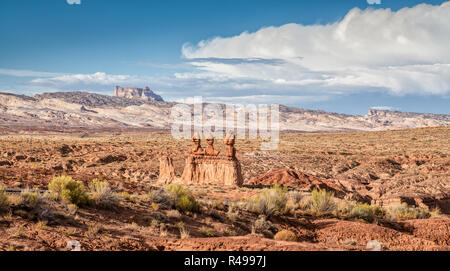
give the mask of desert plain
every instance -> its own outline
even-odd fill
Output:
[[[375,239],[383,250],[450,250],[450,127],[439,127],[384,131],[328,133],[282,133],[277,150],[260,151],[260,140],[236,139],[236,155],[241,164],[244,183],[242,187],[206,185],[180,185],[174,188],[158,181],[161,156],[172,157],[176,176],[181,176],[191,140],[175,140],[168,131],[145,130],[87,131],[83,130],[61,131],[24,131],[19,134],[6,129],[1,133],[0,168],[0,217],[0,250],[69,250],[70,241],[78,241],[81,250],[144,250],[153,251],[198,250],[204,251],[221,250],[251,251],[268,250],[368,250],[367,243]],[[93,198],[90,203],[78,204],[50,195],[49,184],[58,176],[68,176],[82,183],[87,195]],[[176,204],[170,196],[174,189],[180,189],[196,207]],[[216,140],[215,148],[223,153],[224,145],[221,140]],[[99,190],[92,185],[93,180],[103,183]]]

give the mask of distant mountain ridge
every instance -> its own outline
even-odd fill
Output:
[[[8,93],[0,93],[0,127],[13,129],[20,128],[34,128],[56,127],[61,128],[84,127],[92,129],[141,128],[170,129],[173,122],[171,118],[171,107],[177,103],[160,101],[110,96],[85,92],[56,92],[33,95],[33,97]],[[319,110],[310,110],[280,105],[280,131],[327,132],[352,131],[370,131],[442,126],[450,126],[450,115],[439,114],[405,113],[405,112],[370,109],[365,116],[334,113]]]
[[[33,96],[33,98],[39,101],[47,99],[60,99],[66,102],[71,103],[78,104],[91,107],[116,107],[139,106],[145,104],[150,104],[157,101],[151,100],[148,101],[143,99],[133,99],[124,97],[120,97],[104,95],[93,93],[83,92],[77,91],[79,92],[59,92],[39,94]]]

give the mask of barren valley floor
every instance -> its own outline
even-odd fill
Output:
[[[0,209],[0,250],[66,250],[67,241],[78,240],[83,250],[364,250],[368,241],[377,240],[388,250],[450,250],[450,127],[372,132],[338,133],[306,133],[281,134],[279,149],[272,151],[259,151],[259,140],[236,140],[236,147],[244,178],[244,187],[186,186],[200,206],[195,210],[184,210],[175,206],[167,206],[158,196],[158,191],[165,191],[166,185],[158,184],[159,158],[163,155],[172,156],[176,175],[181,176],[188,150],[193,143],[189,140],[174,140],[168,132],[155,131],[67,133],[61,132],[33,132],[18,134],[5,133],[0,138],[0,184],[12,191],[16,189],[33,189],[46,190],[54,177],[65,175],[83,182],[87,190],[92,179],[107,181],[118,201],[114,206],[102,206],[87,204],[79,206],[39,194],[37,202],[31,202],[24,193],[4,193],[7,199]],[[276,184],[288,187],[281,192],[288,203],[281,212],[266,215],[247,207],[248,201]],[[318,212],[311,209],[311,192],[315,189],[323,189],[334,193],[335,209],[329,212]],[[385,213],[402,203],[409,205],[397,217],[376,213],[371,206],[380,206]],[[283,229],[295,234],[295,241],[274,238]],[[224,144],[217,139],[216,149],[224,151]],[[362,211],[370,213],[370,217],[358,214]],[[347,206],[353,206],[349,212]]]

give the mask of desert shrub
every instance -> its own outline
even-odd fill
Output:
[[[116,193],[116,197],[117,195],[119,198],[128,199],[126,200],[131,200],[132,198],[132,197],[128,192],[124,191],[118,193]]]
[[[256,219],[254,223],[252,226],[252,233],[261,233],[269,235],[273,235],[272,234],[270,231],[270,230],[273,226],[271,222],[267,220],[265,216],[264,215],[260,215],[257,220]]]
[[[23,203],[30,206],[35,206],[39,204],[41,202],[42,198],[40,194],[36,192],[33,192],[29,190],[24,190],[23,192],[22,190],[21,196],[23,199]]]
[[[337,206],[335,201],[334,194],[333,192],[327,192],[325,189],[321,190],[313,189],[309,203],[309,207],[310,211],[316,214],[328,214],[336,210]]]
[[[7,197],[7,204],[15,206],[19,206],[19,205],[23,204],[24,200],[24,198],[19,194],[12,194]]]
[[[190,190],[186,188],[179,184],[171,184],[166,187],[167,194],[168,193],[172,198],[174,207],[181,212],[194,212],[199,210],[199,205],[195,198],[192,194]]]
[[[8,205],[8,197],[6,193],[6,189],[2,186],[0,186],[0,208]]]
[[[286,189],[276,185],[269,189],[265,189],[258,194],[250,198],[247,203],[247,208],[251,211],[259,214],[263,214],[269,217],[269,216],[283,214],[286,210],[287,197],[286,194]]]
[[[212,208],[220,210],[225,210],[225,208],[226,208],[223,200],[217,199],[215,200],[214,200],[212,204]]]
[[[340,208],[339,207],[339,211],[344,217],[352,219],[362,219],[366,221],[371,222],[375,221],[376,218],[382,217],[384,216],[384,212],[381,207],[377,206],[372,206],[366,203],[363,204],[350,202],[346,202],[344,206]]]
[[[153,203],[158,205],[158,209],[169,209],[172,207],[173,203],[173,197],[171,197],[167,191],[163,189],[159,189],[161,190],[154,190],[147,194],[148,200]]]
[[[75,215],[78,210],[78,206],[74,204],[69,204],[66,206],[69,214],[71,215]]]
[[[90,194],[90,198],[92,202],[93,203],[97,206],[104,208],[112,208],[118,204],[120,200],[118,196],[113,192],[108,182],[106,181],[102,181],[95,179],[88,184]]]
[[[286,230],[282,230],[275,234],[274,238],[275,240],[284,241],[289,241],[293,242],[297,241],[297,236],[292,231]]]
[[[389,218],[392,220],[413,219],[421,219],[428,218],[432,215],[425,209],[420,207],[407,206],[409,205],[406,203],[402,203],[401,205],[397,205],[389,206],[387,210],[388,219]]]
[[[74,180],[71,176],[60,176],[55,178],[49,183],[48,187],[50,191],[56,198],[60,200],[64,200],[77,205],[85,205],[88,201],[88,196],[85,190],[83,183],[79,181]]]
[[[288,191],[286,197],[287,195],[287,200],[288,204],[290,204],[296,207],[300,204],[303,198],[302,194],[298,191]]]
[[[301,209],[301,205],[304,198],[300,192],[298,191],[288,191],[286,195],[287,200],[286,205],[286,213],[294,213],[297,209]]]
[[[215,236],[215,232],[214,229],[203,226],[199,229],[199,233],[203,235],[204,236],[209,237],[213,237]]]
[[[239,210],[234,211],[234,207],[233,206],[229,206],[227,213],[227,215],[228,219],[232,222],[234,222],[238,219],[239,215]]]

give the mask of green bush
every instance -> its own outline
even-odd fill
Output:
[[[297,241],[297,236],[292,231],[286,230],[282,230],[275,234],[274,238],[275,240],[284,241],[289,241],[293,242]]]
[[[381,207],[377,206],[372,206],[366,203],[363,204],[350,202],[351,203],[346,203],[343,208],[340,208],[339,212],[343,214],[346,217],[352,219],[362,219],[366,221],[371,222],[375,221],[376,218],[381,218],[384,216],[384,212]]]
[[[90,195],[91,201],[97,206],[104,208],[112,208],[117,205],[120,200],[112,190],[108,182],[106,181],[102,181],[95,179],[88,184]]]
[[[334,196],[334,192],[327,192],[325,189],[321,190],[313,189],[309,203],[309,207],[310,211],[315,213],[316,214],[328,214],[333,212],[337,207]]]
[[[269,217],[269,216],[282,214],[286,211],[287,195],[286,197],[287,189],[276,185],[269,189],[265,189],[258,194],[250,198],[247,203],[247,208],[251,211],[259,214],[263,214]]]
[[[167,194],[168,193],[172,198],[174,207],[181,212],[195,212],[199,210],[199,205],[195,198],[192,194],[190,190],[186,188],[179,184],[171,184],[166,187]]]
[[[432,215],[425,209],[420,207],[407,206],[409,205],[407,203],[403,203],[400,205],[389,206],[388,209],[387,213],[388,217],[392,220],[413,219],[423,219],[428,218]]]
[[[75,181],[72,177],[68,176],[60,176],[55,178],[49,183],[48,187],[50,191],[57,199],[67,201],[74,204],[78,205],[85,205],[88,201],[88,197],[85,191],[84,184],[80,181]]]
[[[6,189],[2,186],[0,186],[0,208],[8,205],[8,197],[6,193]]]

